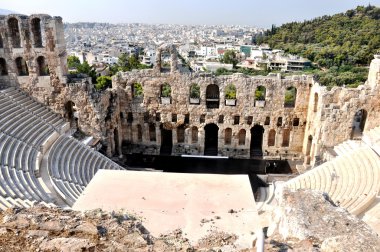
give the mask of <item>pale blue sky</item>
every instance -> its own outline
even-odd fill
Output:
[[[380,6],[380,0],[356,0],[267,0],[265,1],[249,0],[135,0],[44,0],[0,0],[0,8],[12,10],[26,14],[41,13],[45,13],[56,16],[61,16],[65,22],[70,22],[87,21],[92,22],[129,23],[133,22],[148,23],[202,24],[229,24],[252,25],[260,27],[269,28],[273,24],[279,25],[286,22],[293,21],[300,21],[324,15],[333,14],[345,11],[354,8],[358,5],[368,5],[369,2],[373,5]]]

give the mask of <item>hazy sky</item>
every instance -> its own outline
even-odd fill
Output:
[[[27,0],[0,0],[0,8],[12,10],[23,14],[44,13],[56,16],[61,16],[65,22],[70,22],[87,21],[92,22],[129,23],[133,22],[148,23],[202,24],[229,24],[252,25],[267,28],[274,24],[279,25],[286,22],[293,21],[300,21],[323,15],[339,13],[354,8],[358,5],[366,5],[370,4],[380,6],[380,0],[356,0],[268,0],[264,1],[250,0],[137,0]]]

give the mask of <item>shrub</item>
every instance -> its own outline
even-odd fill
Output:
[[[111,86],[112,84],[112,80],[110,76],[99,76],[101,77],[97,77],[95,87],[96,90],[102,90],[107,88]]]
[[[229,84],[226,88],[225,91],[225,98],[228,99],[236,99],[236,88],[233,84]]]
[[[161,96],[164,97],[171,97],[171,87],[168,83],[164,83],[162,86],[161,92]]]
[[[133,86],[133,97],[138,98],[143,96],[143,89],[141,83],[134,83]]]
[[[196,84],[192,84],[190,90],[190,98],[200,98],[200,86]]]

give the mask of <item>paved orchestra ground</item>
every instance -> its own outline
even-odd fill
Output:
[[[99,170],[73,207],[76,210],[87,210],[99,208],[109,211],[123,209],[142,217],[144,226],[155,236],[181,228],[186,237],[193,243],[211,231],[222,231],[235,234],[239,236],[238,244],[244,247],[252,245],[253,234],[259,227],[258,215],[248,175],[227,175],[172,173],[152,172]]]

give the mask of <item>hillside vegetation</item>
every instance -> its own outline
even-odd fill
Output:
[[[311,70],[323,85],[331,86],[338,85],[347,85],[356,86],[365,81],[368,71],[367,67],[374,55],[380,48],[380,8],[370,5],[366,7],[360,6],[353,10],[331,16],[325,16],[302,22],[291,22],[278,27],[273,26],[272,29],[268,30],[263,37],[257,38],[257,44],[266,43],[272,48],[282,49],[288,53],[300,55],[314,62],[317,69]]]

